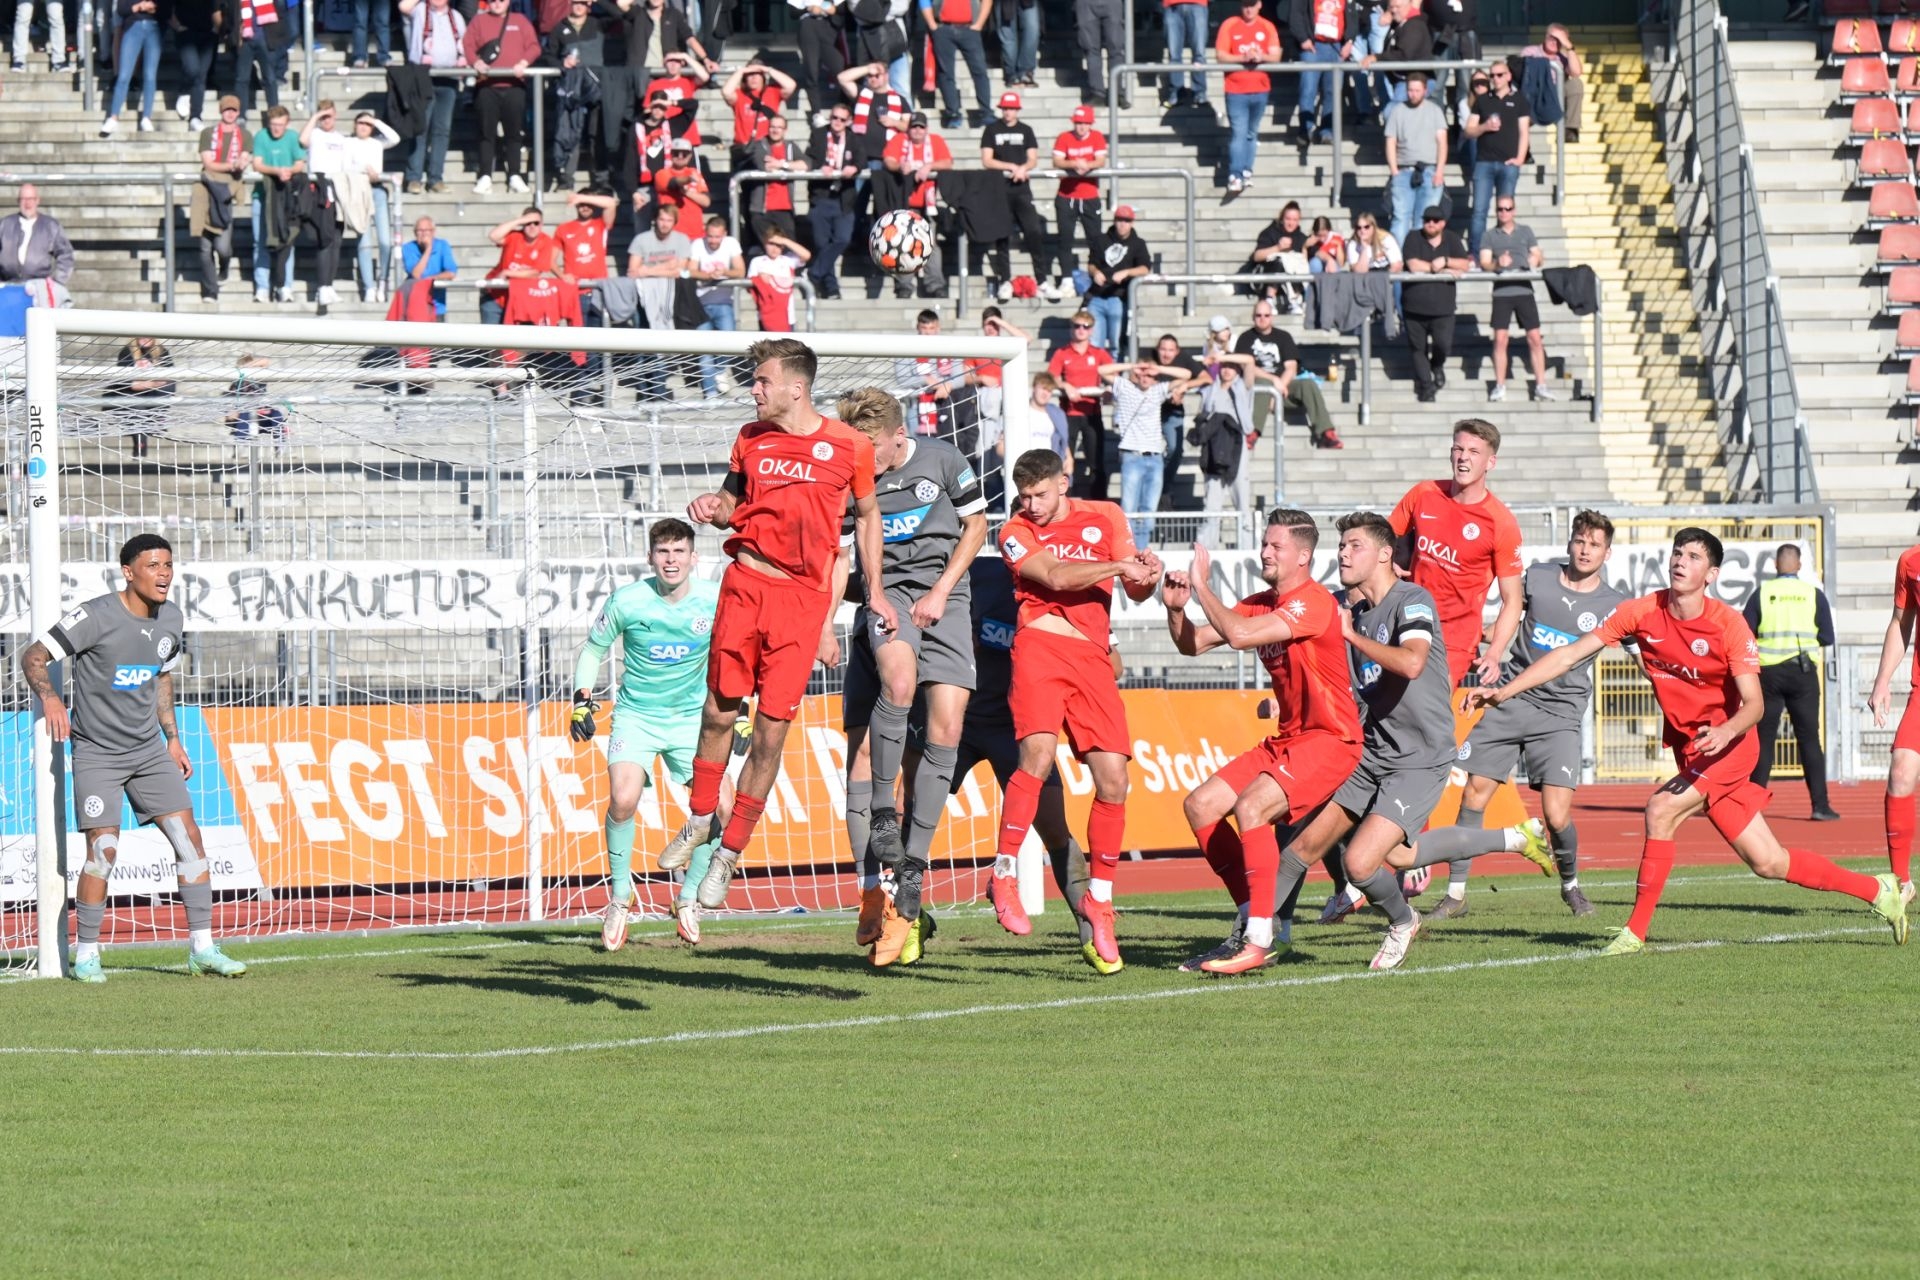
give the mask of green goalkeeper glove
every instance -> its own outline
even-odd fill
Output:
[[[570,717],[569,733],[574,742],[586,743],[593,739],[597,731],[594,715],[602,705],[589,696],[576,693]]]

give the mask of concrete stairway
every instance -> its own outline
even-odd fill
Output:
[[[1881,314],[1885,289],[1870,272],[1876,256],[1875,237],[1866,232],[1866,191],[1849,188],[1858,151],[1845,145],[1849,114],[1838,105],[1838,71],[1825,67],[1819,52],[1802,30],[1776,40],[1746,32],[1731,44],[1747,138],[1752,149],[1773,266],[1780,280],[1790,343],[1822,497],[1839,512],[1840,578],[1833,596],[1842,639],[1873,640],[1885,629],[1895,559],[1916,538],[1915,483],[1918,478],[1911,412],[1900,405],[1905,379],[1891,360],[1895,322]]]

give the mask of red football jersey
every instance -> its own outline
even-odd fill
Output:
[[[742,87],[737,92],[732,108],[734,119],[733,143],[737,146],[744,147],[767,136],[769,118],[780,113],[785,94],[777,84],[767,83],[757,95]]]
[[[1920,604],[1920,546],[1914,546],[1903,553],[1898,560],[1894,586],[1894,609],[1900,612]],[[1916,685],[1920,685],[1920,643],[1914,647],[1913,664]]]
[[[1448,654],[1475,654],[1479,648],[1484,605],[1495,578],[1522,574],[1520,530],[1508,507],[1490,494],[1477,504],[1463,504],[1452,497],[1453,481],[1421,481],[1410,489],[1389,517],[1396,534],[1415,533],[1414,550],[1410,564],[1412,580],[1435,597]]]
[[[730,456],[728,486],[739,497],[724,550],[731,556],[745,548],[794,578],[825,589],[841,542],[841,527],[849,496],[862,498],[874,492],[874,457],[871,439],[836,419],[823,418],[821,428],[810,434],[795,434],[773,423],[758,421],[745,425],[738,434]]]
[[[516,231],[508,235],[501,246],[501,255],[491,275],[498,278],[513,268],[528,268],[542,272],[554,269],[556,242],[552,236],[543,232],[530,240],[520,232]]]
[[[1041,527],[1018,513],[1003,525],[998,541],[1003,556],[1014,572],[1019,626],[1045,614],[1060,617],[1104,651],[1110,648],[1112,598],[1116,581],[1110,578],[1090,588],[1064,592],[1052,590],[1017,572],[1018,563],[1037,550],[1049,551],[1062,560],[1086,562],[1127,560],[1136,553],[1129,526],[1119,505],[1111,502],[1068,498],[1057,520]]]
[[[514,278],[509,283],[502,322],[507,325],[552,326],[565,325],[577,328],[583,324],[578,291],[552,276]],[[510,365],[519,363],[519,351],[505,350],[502,358]],[[576,366],[585,364],[585,352],[572,352],[571,357]]]
[[[597,216],[589,219],[578,219],[560,225],[553,234],[563,253],[563,270],[578,280],[597,280],[607,278],[607,225],[603,218]]]
[[[1639,645],[1639,653],[1665,717],[1665,742],[1671,749],[1689,744],[1701,728],[1725,723],[1741,703],[1735,678],[1759,673],[1760,665],[1755,640],[1740,613],[1709,597],[1701,617],[1683,622],[1668,611],[1669,590],[1663,589],[1621,604],[1594,634],[1612,645],[1631,637]]]
[[[697,109],[695,97],[700,85],[689,75],[658,77],[650,80],[640,98],[640,103],[650,103],[656,91],[665,94],[668,102],[667,119],[673,120],[685,112]]]
[[[898,162],[903,177],[928,165],[939,162],[951,162],[951,153],[944,140],[938,136],[930,133],[919,147],[914,147],[908,133],[900,133],[893,136],[886,144],[882,158]],[[914,186],[908,197],[909,208],[925,210],[937,184],[935,178],[930,178]]]
[[[1099,372],[1101,366],[1114,362],[1113,357],[1103,349],[1091,346],[1083,353],[1075,351],[1070,345],[1056,350],[1050,357],[1046,368],[1064,386],[1099,387],[1105,384]],[[1098,398],[1084,399],[1068,395],[1065,400],[1065,413],[1093,416],[1099,414],[1100,404]]]
[[[673,229],[693,240],[701,239],[709,210],[691,200],[682,198],[683,193],[709,194],[710,188],[697,163],[684,166],[669,166],[656,172],[653,184],[658,201],[677,209],[678,215]]]
[[[1269,588],[1239,601],[1233,611],[1249,618],[1284,613],[1293,633],[1291,641],[1261,646],[1257,652],[1269,675],[1279,714],[1274,737],[1286,739],[1310,732],[1325,732],[1347,742],[1361,742],[1361,726],[1357,702],[1353,694],[1346,642],[1339,623],[1337,603],[1325,586],[1311,580],[1282,595]]]
[[[1090,129],[1086,138],[1077,137],[1071,130],[1061,133],[1056,139],[1053,148],[1056,158],[1095,160],[1099,154],[1108,150],[1107,140],[1099,131]],[[1099,184],[1097,179],[1070,173],[1061,178],[1057,197],[1071,199],[1093,199],[1099,196]]]

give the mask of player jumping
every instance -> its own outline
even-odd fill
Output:
[[[72,742],[72,803],[83,830],[86,853],[76,888],[77,941],[70,976],[81,982],[104,983],[99,942],[111,872],[118,855],[122,798],[131,803],[137,823],[150,823],[160,829],[175,853],[179,895],[186,911],[190,941],[188,969],[194,975],[244,976],[247,966],[226,956],[213,938],[211,871],[186,785],[193,768],[176,723],[173,673],[181,662],[184,620],[181,610],[168,599],[175,571],[170,543],[156,534],[141,534],[124,544],[118,557],[126,588],[83,602],[40,635],[21,654],[21,669],[29,689],[40,699],[50,735],[56,743]],[[71,720],[47,669],[51,662],[73,659],[73,713]]]
[[[1121,507],[1108,501],[1069,499],[1062,458],[1048,449],[1032,449],[1016,459],[1017,512],[1000,530],[1000,548],[1013,572],[1020,609],[1013,645],[1010,705],[1020,746],[1019,766],[1006,785],[991,893],[999,923],[1014,935],[1029,935],[1032,926],[1017,891],[1016,856],[1037,811],[1043,781],[1054,768],[1057,741],[1063,724],[1073,752],[1091,771],[1095,794],[1088,822],[1089,886],[1079,911],[1092,927],[1093,968],[1106,975],[1124,967],[1114,933],[1112,893],[1124,831],[1131,740],[1110,656],[1113,581],[1119,578],[1130,599],[1145,601],[1159,583],[1163,565],[1151,552],[1136,552]]]
[[[1886,835],[1891,872],[1900,883],[1904,898],[1911,903],[1914,893],[1910,864],[1916,826],[1915,788],[1920,786],[1920,699],[1911,692],[1894,737],[1884,802]],[[1913,639],[1916,616],[1920,616],[1920,545],[1905,550],[1897,562],[1892,615],[1884,638],[1880,662],[1869,701],[1876,727],[1885,727],[1891,715],[1891,680]],[[1913,687],[1920,692],[1920,650],[1915,650]]]
[[[610,726],[607,761],[610,796],[604,823],[609,865],[609,898],[603,921],[603,945],[611,953],[624,947],[635,889],[630,872],[636,807],[652,778],[656,757],[665,763],[668,776],[683,786],[690,782],[706,692],[705,674],[718,591],[716,583],[695,579],[694,529],[679,519],[656,521],[649,530],[649,563],[654,575],[619,588],[605,602],[577,659],[570,731],[576,742],[590,741],[595,733],[593,693],[601,663],[617,640],[622,646],[622,679]],[[678,933],[688,942],[698,944],[700,911],[695,894],[712,852],[711,839],[694,848],[703,829],[689,822],[660,855],[663,871],[689,867],[674,909]],[[723,824],[732,804],[732,783],[723,779],[718,813]]]
[[[977,473],[958,449],[942,439],[908,437],[900,403],[882,388],[868,386],[842,397],[836,406],[842,420],[871,439],[876,470],[874,488],[883,526],[886,585],[898,626],[886,630],[864,605],[856,616],[843,701],[848,746],[847,821],[852,852],[858,861],[861,904],[855,942],[871,947],[875,967],[917,960],[921,947],[921,896],[931,843],[951,787],[970,693],[975,685],[968,566],[987,539],[985,501]],[[917,689],[925,701],[925,738],[915,772],[910,826],[903,841],[894,798]],[[882,863],[894,868],[896,889],[891,901],[879,881]]]
[[[1207,549],[1195,545],[1191,574],[1169,573],[1161,591],[1173,640],[1181,653],[1192,657],[1224,644],[1238,651],[1256,650],[1270,675],[1278,717],[1274,733],[1191,791],[1183,807],[1200,849],[1232,895],[1239,914],[1225,943],[1182,964],[1181,969],[1223,976],[1251,972],[1272,963],[1289,939],[1275,939],[1274,909],[1280,854],[1275,824],[1303,822],[1345,783],[1361,759],[1361,724],[1352,691],[1339,603],[1311,575],[1318,530],[1311,514],[1293,509],[1271,510],[1260,552],[1261,575],[1268,588],[1229,607],[1211,590]],[[1186,613],[1189,600],[1198,603],[1207,622],[1196,625]]]
[[[1489,711],[1472,727],[1460,757],[1468,777],[1456,826],[1430,830],[1395,865],[1411,868],[1450,862],[1447,897],[1423,915],[1426,922],[1465,916],[1470,862],[1474,856],[1503,851],[1522,853],[1548,873],[1559,872],[1562,898],[1576,917],[1590,915],[1594,909],[1577,883],[1577,835],[1571,806],[1582,768],[1581,724],[1593,692],[1591,660],[1564,676]],[[1535,563],[1524,574],[1521,638],[1512,663],[1518,671],[1591,632],[1608,619],[1627,596],[1606,582],[1602,570],[1610,554],[1614,525],[1604,514],[1584,509],[1574,516],[1566,560]],[[1538,791],[1543,822],[1492,831],[1481,830],[1482,815],[1498,787],[1522,761],[1531,786]]]
[[[1339,575],[1343,586],[1358,594],[1341,614],[1343,632],[1352,652],[1353,682],[1366,709],[1361,763],[1283,852],[1277,892],[1284,899],[1294,894],[1309,866],[1351,830],[1343,861],[1352,886],[1387,913],[1391,926],[1370,967],[1388,970],[1400,965],[1420,927],[1420,917],[1407,903],[1396,873],[1384,863],[1389,854],[1420,831],[1445,788],[1454,753],[1446,645],[1432,597],[1423,587],[1400,578],[1394,564],[1395,533],[1384,516],[1358,511],[1340,518]]]
[[[698,902],[709,910],[723,905],[739,858],[749,842],[779,769],[785,737],[800,706],[815,657],[839,648],[831,628],[840,526],[850,493],[855,501],[856,546],[872,597],[869,606],[887,634],[898,624],[886,595],[882,564],[883,534],[874,489],[873,446],[866,436],[815,411],[810,400],[818,357],[796,338],[757,341],[747,351],[754,368],[750,393],[762,417],[740,429],[721,491],[697,496],[688,506],[688,519],[729,531],[724,550],[733,558],[720,584],[708,668],[708,685],[689,805],[698,832],[713,828],[736,718],[745,698],[758,694],[751,744],[720,845],[698,887]]]
[[[1702,812],[1756,875],[1814,889],[1848,894],[1870,904],[1891,925],[1897,944],[1908,940],[1908,919],[1899,883],[1891,873],[1874,877],[1842,868],[1817,852],[1782,847],[1762,814],[1771,792],[1750,780],[1758,752],[1756,726],[1764,708],[1754,637],[1740,614],[1706,593],[1718,577],[1723,553],[1721,541],[1703,529],[1688,527],[1675,534],[1670,559],[1668,588],[1628,601],[1600,628],[1541,658],[1503,688],[1476,691],[1474,703],[1491,708],[1569,673],[1610,645],[1633,639],[1665,719],[1665,737],[1679,770],[1652,795],[1646,807],[1646,832],[1632,915],[1605,950],[1609,956],[1640,952],[1674,857],[1676,832],[1686,819]]]

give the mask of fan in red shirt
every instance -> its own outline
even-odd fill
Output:
[[[1491,494],[1485,479],[1495,465],[1501,437],[1497,427],[1480,419],[1464,419],[1455,424],[1451,454],[1452,477],[1444,481],[1420,481],[1407,492],[1389,518],[1400,543],[1396,558],[1414,582],[1432,594],[1440,615],[1452,685],[1458,688],[1469,670],[1478,670],[1480,684],[1491,685],[1500,678],[1501,662],[1525,612],[1519,528],[1509,509]],[[1484,656],[1478,657],[1484,603],[1490,586],[1498,579],[1501,603]]]
[[[1475,706],[1492,706],[1563,675],[1610,644],[1632,637],[1665,719],[1665,742],[1673,752],[1679,772],[1656,790],[1646,807],[1646,832],[1632,916],[1604,953],[1616,956],[1640,951],[1671,867],[1679,825],[1702,810],[1741,859],[1758,875],[1813,889],[1848,894],[1866,902],[1891,925],[1897,944],[1908,940],[1906,905],[1898,880],[1890,874],[1873,877],[1839,867],[1820,853],[1783,847],[1762,815],[1771,793],[1750,778],[1759,753],[1754,728],[1764,711],[1758,650],[1742,616],[1707,593],[1718,577],[1724,551],[1718,538],[1701,528],[1685,528],[1675,534],[1669,565],[1669,588],[1624,603],[1596,630],[1536,661],[1506,686],[1473,694]]]
[[[813,410],[811,395],[818,364],[814,351],[796,338],[759,340],[746,353],[754,368],[751,394],[762,416],[742,428],[734,444],[723,489],[696,497],[687,509],[688,520],[728,531],[724,550],[732,559],[721,582],[708,665],[708,692],[691,786],[689,823],[705,841],[717,808],[736,721],[745,698],[757,696],[751,749],[737,780],[734,807],[698,896],[703,906],[723,906],[735,866],[746,847],[781,765],[782,748],[816,657],[837,666],[839,644],[830,622],[846,582],[836,576],[843,517],[851,495],[855,507],[856,543],[874,614],[889,633],[898,625],[882,585],[883,528],[874,493],[875,461],[871,438]]]
[[[758,62],[751,62],[733,71],[722,86],[721,95],[733,113],[733,169],[741,169],[747,147],[767,136],[769,121],[781,112],[783,105],[794,93],[797,86],[793,78],[778,70]]]
[[[578,290],[551,276],[513,278],[509,283],[503,319],[503,324],[541,327],[564,326],[580,328],[583,323]],[[520,363],[521,356],[518,350],[503,350],[502,359],[510,367]],[[586,364],[586,354],[581,351],[570,352],[572,363],[577,366]]]
[[[1014,576],[1019,611],[1013,643],[1009,707],[1019,745],[1019,766],[1007,782],[991,889],[997,919],[1008,932],[1026,936],[1032,927],[1019,895],[1014,860],[1037,812],[1042,786],[1052,770],[1063,724],[1075,757],[1087,764],[1096,790],[1087,826],[1091,884],[1079,907],[1093,934],[1083,953],[1098,972],[1109,975],[1123,967],[1115,937],[1112,892],[1124,831],[1131,739],[1110,656],[1112,595],[1116,578],[1132,600],[1145,601],[1159,583],[1163,565],[1150,551],[1135,551],[1126,519],[1117,504],[1069,499],[1062,459],[1049,449],[1032,449],[1018,457],[1012,475],[1018,494],[1016,513],[999,532],[999,547]]]
[[[1196,544],[1190,574],[1170,573],[1162,592],[1172,636],[1179,652],[1192,657],[1223,645],[1257,652],[1269,675],[1279,718],[1274,734],[1234,759],[1187,795],[1184,809],[1200,848],[1233,897],[1239,917],[1226,943],[1183,964],[1181,969],[1225,976],[1250,972],[1270,965],[1277,956],[1273,919],[1280,858],[1277,825],[1297,824],[1329,800],[1351,774],[1361,758],[1361,728],[1337,602],[1311,571],[1319,531],[1311,514],[1295,509],[1271,510],[1260,552],[1261,576],[1268,587],[1229,607],[1211,590],[1207,549]],[[1196,625],[1185,611],[1189,600],[1199,604],[1206,621]]]
[[[489,240],[502,250],[499,259],[487,278],[493,282],[546,275],[556,270],[558,263],[558,246],[553,237],[542,232],[543,216],[539,209],[529,206],[522,214],[498,224],[489,231]],[[481,310],[483,323],[502,323],[507,295],[504,289],[493,289],[482,292]]]
[[[1063,387],[1063,406],[1074,456],[1086,462],[1076,479],[1077,496],[1105,499],[1108,477],[1104,460],[1106,436],[1101,416],[1100,397],[1105,393],[1105,380],[1100,373],[1101,368],[1115,361],[1105,349],[1090,345],[1093,316],[1084,309],[1071,316],[1069,344],[1051,353],[1046,369]]]
[[[908,185],[907,207],[925,212],[936,186],[935,173],[953,168],[952,154],[943,138],[930,132],[926,114],[917,112],[910,117],[907,132],[896,135],[887,143],[882,158],[887,170],[900,174]]]
[[[673,229],[688,237],[690,242],[703,237],[705,219],[712,202],[708,181],[699,163],[695,160],[693,147],[684,137],[672,141],[669,165],[655,174],[652,185],[660,203],[677,209],[677,218]]]
[[[668,105],[667,114],[669,121],[693,116],[698,108],[696,93],[710,78],[709,73],[684,53],[668,51],[663,58],[665,75],[649,80],[641,97],[641,102],[652,102],[656,93],[664,95]]]
[[[1098,180],[1087,175],[1090,171],[1106,166],[1109,146],[1104,136],[1092,127],[1095,116],[1092,106],[1081,105],[1071,112],[1071,128],[1057,136],[1050,153],[1055,167],[1064,170],[1055,199],[1056,228],[1059,239],[1057,274],[1042,291],[1042,296],[1051,303],[1063,299],[1062,277],[1070,277],[1076,269],[1074,246],[1076,227],[1084,236],[1090,254],[1103,237]]]
[[[1884,803],[1890,867],[1908,901],[1914,896],[1910,865],[1916,826],[1916,789],[1920,787],[1920,699],[1910,693],[1894,738]],[[1876,727],[1885,727],[1891,716],[1891,681],[1914,637],[1916,617],[1920,617],[1920,545],[1905,550],[1897,562],[1893,593],[1893,611],[1883,641],[1881,660],[1869,700]],[[1915,649],[1912,686],[1920,691],[1920,649]]]
[[[585,323],[597,325],[598,309],[591,283],[608,278],[607,238],[618,211],[618,202],[609,196],[575,192],[556,203],[575,210],[576,218],[557,227],[553,236],[560,253],[559,268],[562,279],[579,286],[580,302]]]

